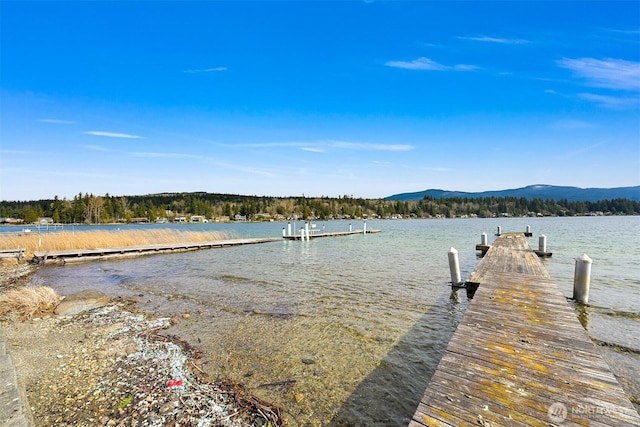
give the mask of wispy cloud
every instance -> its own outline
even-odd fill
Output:
[[[83,134],[98,136],[107,137],[117,138],[136,139],[144,139],[144,137],[140,136],[122,133],[107,132],[99,131],[87,131]]]
[[[411,145],[405,144],[387,144],[365,143],[359,143],[339,141],[331,141],[329,145],[336,148],[348,149],[357,150],[380,151],[409,151],[414,149],[415,147]]]
[[[582,146],[581,148],[571,151],[560,153],[556,158],[563,159],[572,158],[593,150],[599,147],[608,143],[608,141],[600,141],[600,142],[593,144],[589,146]]]
[[[441,64],[425,57],[421,57],[411,61],[390,61],[385,63],[385,66],[396,68],[415,70],[444,71],[472,71],[478,69],[479,67],[473,65],[461,64],[450,66]]]
[[[558,66],[573,71],[575,76],[586,80],[588,85],[612,89],[640,91],[640,62],[629,61],[620,59],[606,58],[608,59],[580,58],[575,59],[569,58],[564,58],[556,61]]]
[[[446,167],[426,167],[421,169],[424,170],[434,172],[443,173],[451,171],[451,169]]]
[[[588,93],[579,93],[578,97],[589,101],[594,102],[605,108],[618,109],[624,109],[636,107],[640,107],[640,100],[636,97],[619,97],[603,95]]]
[[[47,118],[43,118],[38,120],[39,122],[55,124],[68,124],[66,125],[76,124],[77,122],[69,120],[64,120]]]
[[[323,153],[326,151],[320,148],[306,147],[300,147],[300,150],[317,153]]]
[[[160,152],[130,152],[129,155],[133,157],[152,158],[165,158],[172,159],[183,158],[187,158],[196,159],[204,157],[202,156],[182,153]]]
[[[98,145],[82,145],[83,148],[95,151],[100,151],[104,152],[105,151],[109,151],[106,147]]]
[[[595,126],[591,123],[580,120],[572,119],[563,119],[554,122],[549,125],[549,128],[556,130],[577,130],[591,128]]]
[[[502,38],[486,36],[460,36],[459,39],[491,43],[504,44],[525,44],[530,43],[529,41],[524,39]]]
[[[212,67],[214,68],[199,69],[195,69],[183,70],[184,73],[197,74],[202,73],[221,72],[226,71],[229,69],[226,67]]]
[[[303,150],[313,152],[325,152],[332,148],[355,150],[382,151],[409,151],[414,149],[414,146],[406,144],[386,144],[372,143],[354,142],[334,140],[325,140],[327,141],[305,142],[273,142],[259,143],[243,144],[247,147],[254,147],[259,148],[264,147],[268,148],[273,147],[294,147]],[[236,143],[235,147],[239,146]]]

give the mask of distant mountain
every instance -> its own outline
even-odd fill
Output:
[[[523,197],[529,200],[537,198],[542,199],[551,199],[555,200],[566,199],[570,201],[586,201],[595,202],[601,200],[606,200],[623,198],[635,201],[640,201],[640,186],[609,188],[583,188],[564,186],[540,185],[532,185],[521,188],[501,190],[497,191],[473,192],[450,191],[435,189],[431,189],[418,192],[397,194],[384,198],[387,200],[421,200],[426,196],[430,196],[436,199],[445,198],[462,197],[471,198],[494,197]]]

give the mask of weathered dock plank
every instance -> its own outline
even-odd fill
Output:
[[[413,427],[426,426],[615,426],[640,426],[640,417],[566,300],[535,253],[529,248],[524,234],[502,234],[495,241],[468,280],[480,285],[468,307],[439,364],[409,425]]]

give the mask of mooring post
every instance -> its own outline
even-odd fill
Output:
[[[350,222],[349,227],[349,232],[352,232],[352,225]]]
[[[283,238],[286,237],[286,230],[284,226],[282,229],[282,234]]]
[[[304,241],[305,239],[305,231],[304,227],[301,227],[300,229],[301,237],[301,241]]]
[[[500,236],[501,234],[501,226],[498,226],[497,229],[497,236]]]
[[[310,237],[309,228],[309,221],[305,222],[305,228],[306,240],[309,241]]]
[[[584,254],[576,259],[574,276],[573,299],[580,304],[587,304],[589,298],[590,280],[592,260],[585,254]]]
[[[462,282],[461,277],[460,269],[459,265],[458,252],[455,248],[451,247],[448,253],[449,266],[450,270],[452,286],[457,286]]]
[[[527,225],[526,228],[526,233],[529,234],[531,233],[531,229],[530,225]]]
[[[544,234],[539,236],[539,251],[545,253],[546,251],[546,237]]]
[[[290,236],[291,236],[292,229],[291,222],[288,222],[287,227],[287,235]]]
[[[367,226],[366,221],[365,219],[363,222],[363,234],[366,234],[367,231],[366,230]]]
[[[488,244],[488,238],[487,233],[482,233],[481,238],[481,245],[487,246]]]

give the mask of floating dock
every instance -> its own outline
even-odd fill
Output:
[[[640,426],[640,417],[619,383],[580,323],[574,311],[558,288],[535,252],[530,249],[523,233],[503,234],[494,242],[469,278],[469,282],[480,284],[451,340],[413,416],[410,427],[433,426],[546,426]]]
[[[33,261],[40,263],[67,263],[72,262],[87,261],[112,257],[137,256],[149,254],[180,252],[195,250],[220,248],[234,246],[272,242],[283,240],[280,238],[246,238],[242,239],[232,239],[204,242],[157,244],[126,247],[114,248],[102,248],[73,250],[51,251],[35,251]]]

